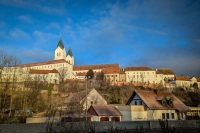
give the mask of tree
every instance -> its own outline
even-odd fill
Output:
[[[89,79],[93,79],[94,75],[94,73],[92,69],[89,69],[87,72],[86,77]]]
[[[96,79],[99,80],[103,81],[104,77],[104,73],[101,71],[102,72],[98,73]]]
[[[68,75],[68,73],[67,68],[63,67],[58,70],[59,72],[59,91],[63,92],[67,90],[64,89],[65,82],[66,84],[66,79]]]

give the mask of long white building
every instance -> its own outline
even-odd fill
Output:
[[[172,69],[168,68],[152,68],[145,66],[133,66],[124,68],[120,68],[120,64],[105,64],[91,65],[79,66],[75,66],[73,53],[70,47],[67,52],[65,48],[61,37],[54,52],[54,60],[26,64],[8,67],[4,67],[1,73],[1,77],[3,77],[4,81],[14,81],[14,77],[16,82],[21,82],[29,80],[45,81],[49,83],[57,84],[63,81],[63,82],[67,79],[85,79],[86,74],[89,69],[93,70],[95,77],[98,73],[103,72],[104,74],[104,79],[112,84],[136,83],[136,86],[139,82],[139,85],[156,85],[160,84],[166,86],[170,85],[169,81],[175,81],[175,75]],[[182,81],[177,81],[177,85],[179,86],[183,84]],[[198,86],[200,86],[199,78],[198,77],[196,81]]]

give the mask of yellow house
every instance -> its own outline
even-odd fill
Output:
[[[146,118],[146,120],[154,120],[163,119],[176,120],[185,119],[185,116],[186,114],[190,109],[182,102],[175,96],[171,93],[169,92],[145,91],[141,90],[138,90],[134,91],[130,98],[128,100],[126,104],[127,105],[135,106],[137,107],[138,105],[138,109],[136,108],[135,107],[136,112],[134,115],[134,111],[133,112],[133,118],[134,116],[135,115],[135,119],[137,116],[139,111],[136,111],[139,110],[140,108],[140,112],[143,112],[143,116],[141,116],[139,117],[143,119]]]

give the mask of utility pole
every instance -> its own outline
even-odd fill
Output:
[[[87,97],[88,85],[87,86],[88,82],[88,79],[92,78],[89,76],[87,76],[85,77],[86,81],[86,99],[85,97],[86,101],[86,110],[85,108],[86,121],[87,123],[87,108],[88,104]]]

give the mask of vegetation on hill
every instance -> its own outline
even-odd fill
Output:
[[[28,80],[28,77],[23,79],[21,82],[17,82],[18,80],[14,70],[12,77],[9,75],[3,75],[7,80],[2,81],[3,77],[1,71],[5,67],[19,64],[19,60],[11,56],[7,56],[3,55],[0,59],[0,123],[4,123],[25,122],[25,117],[30,116],[43,112],[42,114],[45,116],[52,115],[50,114],[55,113],[55,110],[63,104],[67,96],[71,93],[79,92],[86,89],[86,88],[91,89],[95,88],[106,100],[110,104],[126,104],[127,100],[131,95],[134,90],[140,90],[138,89],[147,90],[152,90],[156,89],[160,91],[169,91],[168,89],[161,86],[154,88],[145,88],[141,86],[136,86],[129,84],[119,86],[115,85],[110,85],[110,83],[103,80],[105,75],[102,73],[98,73],[96,79],[94,79],[94,73],[91,69],[87,72],[87,76],[91,78],[83,81],[77,80],[64,80],[66,75],[64,70],[62,75],[60,73],[61,81],[58,85],[49,84],[46,82],[42,82],[36,78],[32,81]],[[200,106],[200,90],[197,85],[193,85],[194,90],[189,90],[181,88],[174,88],[172,91],[175,95],[183,101],[186,105],[191,106]]]

